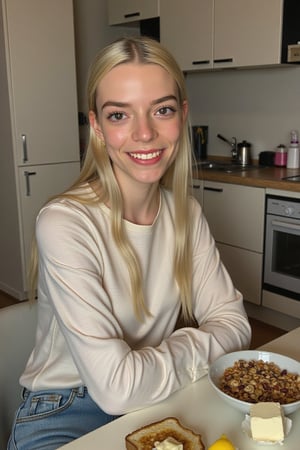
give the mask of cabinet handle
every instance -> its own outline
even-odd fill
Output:
[[[204,190],[216,192],[223,192],[223,189],[221,188],[205,187],[204,186]]]
[[[140,16],[140,12],[136,12],[132,13],[124,14],[124,18],[138,17]]]
[[[208,64],[211,62],[208,60],[196,60],[191,62],[193,63],[191,64],[196,65]]]
[[[28,155],[27,146],[26,135],[24,134],[21,135],[22,140],[23,154],[23,161],[24,163],[28,161]]]
[[[29,177],[33,175],[36,175],[36,172],[32,172],[26,171],[24,173],[26,185],[26,196],[30,196],[31,195],[30,188],[30,182]]]
[[[232,63],[233,62],[233,58],[225,58],[221,59],[214,59],[214,63],[228,63],[226,62],[230,63],[230,62]]]
[[[192,188],[195,189],[200,189],[201,186],[199,185],[193,185]]]

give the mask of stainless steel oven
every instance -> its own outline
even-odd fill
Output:
[[[300,306],[300,199],[268,195],[266,199],[266,221],[264,263],[264,276],[263,289],[298,301]]]

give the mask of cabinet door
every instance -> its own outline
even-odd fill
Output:
[[[252,303],[259,305],[261,304],[262,280],[263,255],[255,252],[231,246],[225,244],[217,243],[217,246],[220,252],[221,259],[229,273],[235,286],[243,295],[244,299]]]
[[[30,248],[35,226],[35,220],[38,213],[41,208],[51,196],[61,193],[73,183],[79,174],[80,166],[78,162],[73,163],[55,164],[36,166],[31,166],[24,168],[19,168],[19,186],[21,210],[21,221],[22,225],[21,240],[23,244],[22,252],[23,254],[23,269],[24,291],[26,288],[26,276],[30,252]]]
[[[160,11],[160,40],[162,44],[168,48],[176,59],[182,69],[186,71],[203,69],[212,67],[212,53],[213,5],[212,0],[185,0],[183,3],[182,0],[161,0]]]
[[[9,78],[11,82],[11,104],[15,134],[14,136],[16,153],[15,157],[17,165],[28,165],[79,160],[79,137],[77,121],[77,103],[73,19],[73,7],[72,0],[54,0],[50,1],[32,0],[3,0],[6,5],[6,41],[7,49]]]
[[[108,7],[109,25],[113,25],[147,19],[159,16],[159,0],[108,0]]]
[[[281,59],[281,38],[283,7],[283,0],[215,0],[214,19],[214,67],[234,67],[278,64]]]
[[[204,212],[210,226],[214,238],[219,242],[262,253],[263,247],[264,213],[265,191],[261,188],[250,187],[216,182],[204,181],[204,191],[203,196]]]
[[[202,206],[203,203],[203,181],[198,179],[193,179],[192,191],[193,195]]]

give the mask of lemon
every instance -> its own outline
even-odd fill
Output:
[[[235,450],[235,448],[225,434],[222,434],[220,438],[211,445],[208,449],[209,450]]]

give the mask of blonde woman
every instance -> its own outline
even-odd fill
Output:
[[[37,260],[37,279],[39,314],[36,344],[21,379],[24,400],[17,414],[10,442],[10,449],[54,449],[112,420],[116,417],[161,401],[177,390],[197,380],[206,373],[210,363],[221,354],[248,347],[250,337],[250,329],[243,307],[241,294],[235,289],[220,259],[199,204],[189,194],[191,175],[191,152],[188,129],[188,104],[183,75],[171,55],[156,42],[146,37],[122,39],[105,48],[98,56],[91,67],[88,86],[90,138],[85,160],[80,177],[68,191],[48,203],[39,213],[36,226]]]

